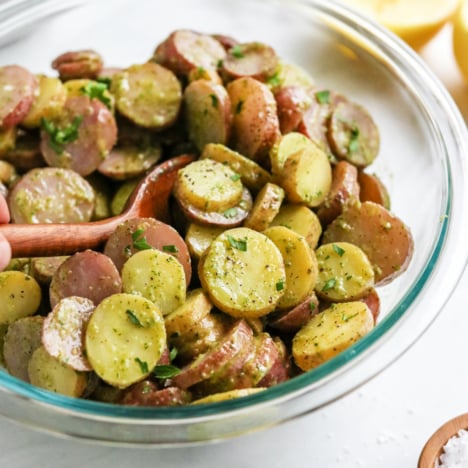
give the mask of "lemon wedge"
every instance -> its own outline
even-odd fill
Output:
[[[415,49],[419,49],[429,41],[453,16],[457,10],[460,0],[342,0],[347,4],[354,7],[358,10],[369,15],[375,20],[395,33],[399,36]]]
[[[455,57],[461,71],[467,83],[468,83],[468,0],[464,0],[460,7],[454,20],[453,33],[453,48]]]

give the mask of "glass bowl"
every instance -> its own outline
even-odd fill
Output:
[[[382,315],[374,330],[350,348],[325,364],[289,381],[248,397],[208,405],[164,408],[126,407],[64,397],[34,387],[0,371],[0,414],[29,426],[55,433],[104,442],[162,446],[218,440],[269,427],[312,411],[337,399],[382,371],[412,345],[440,312],[460,278],[468,258],[467,173],[465,158],[468,153],[468,142],[466,126],[447,92],[417,56],[397,38],[345,7],[327,0],[238,0],[231,2],[212,0],[172,0],[163,4],[152,0],[50,1],[15,1],[4,2],[0,7],[0,64],[19,63],[38,73],[50,73],[50,60],[66,50],[93,48],[100,52],[110,67],[147,61],[156,45],[174,29],[183,28],[231,35],[243,41],[258,40],[272,45],[281,56],[307,69],[322,86],[342,92],[368,108],[381,130],[381,153],[371,169],[383,179],[391,194],[392,210],[410,226],[415,240],[415,254],[408,270],[395,281],[379,290],[382,300]]]

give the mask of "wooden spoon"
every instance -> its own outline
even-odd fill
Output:
[[[441,454],[443,448],[450,438],[454,436],[462,429],[468,430],[468,413],[456,417],[450,420],[441,426],[430,438],[425,445],[421,453],[418,464],[418,468],[434,468],[436,460],[438,460]]]
[[[98,248],[106,241],[117,226],[127,219],[138,217],[153,217],[163,220],[167,219],[168,211],[168,199],[178,170],[195,159],[189,155],[182,155],[164,162],[157,166],[145,176],[132,193],[123,211],[120,215],[94,222],[80,223],[26,224],[6,224],[0,225],[0,231],[10,243],[13,257],[53,256],[71,254],[81,250]]]

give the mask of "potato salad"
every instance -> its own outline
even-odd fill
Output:
[[[312,75],[262,42],[243,42],[229,36],[179,29],[160,41],[146,62],[110,67],[96,50],[70,50],[52,60],[50,75],[38,75],[17,64],[0,64],[0,191],[8,202],[12,223],[26,224],[95,222],[119,215],[139,181],[159,163],[181,155],[191,155],[176,174],[167,209],[169,219],[131,218],[121,223],[100,248],[58,257],[14,258],[0,276],[0,356],[4,367],[12,376],[51,392],[118,405],[169,406],[210,403],[257,393],[324,364],[368,334],[380,320],[379,288],[404,273],[413,255],[413,238],[406,224],[391,211],[389,192],[370,168],[380,149],[379,128],[370,113],[352,98],[315,81]]]

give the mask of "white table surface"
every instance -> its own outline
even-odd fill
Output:
[[[468,347],[468,310],[464,287],[468,286],[468,270],[451,299],[429,331],[398,361],[360,389],[319,411],[268,431],[245,436],[222,443],[192,448],[174,449],[134,449],[98,446],[70,440],[64,440],[30,430],[0,418],[0,467],[10,468],[37,467],[60,468],[83,466],[87,468],[120,467],[189,467],[196,468],[285,467],[292,468],[313,467],[320,468],[357,467],[378,468],[415,467],[421,450],[429,436],[445,421],[468,410],[468,368],[464,355]],[[468,86],[464,85],[451,52],[451,29],[447,27],[420,53],[448,88],[468,121]]]

